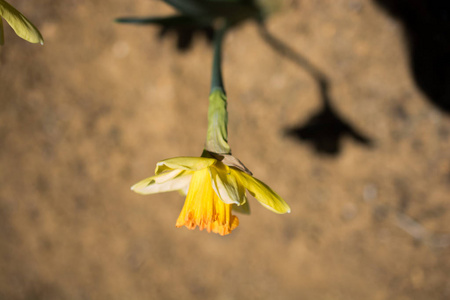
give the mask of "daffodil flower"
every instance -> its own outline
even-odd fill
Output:
[[[3,0],[0,0],[0,45],[4,45],[4,38],[3,25],[2,18],[4,18],[7,22],[13,29],[18,36],[27,41],[33,43],[38,43],[43,44],[43,38],[39,31],[29,20],[10,4]]]
[[[186,200],[176,223],[176,227],[185,226],[190,229],[195,229],[197,225],[201,231],[205,229],[210,232],[226,235],[238,226],[239,222],[238,218],[232,214],[232,209],[249,213],[246,190],[253,196],[265,207],[273,212],[281,214],[291,212],[287,203],[268,186],[245,171],[245,167],[241,167],[239,161],[233,157],[226,157],[232,166],[226,165],[227,159],[223,156],[205,151],[203,155],[208,157],[180,157],[163,160],[157,163],[155,175],[139,182],[132,187],[133,191],[143,195],[180,190],[178,191],[187,192]]]
[[[176,223],[177,227],[185,226],[190,229],[194,229],[198,226],[201,230],[205,229],[210,232],[226,235],[238,226],[239,222],[238,218],[232,214],[232,210],[249,214],[249,208],[246,195],[246,190],[253,196],[265,207],[273,212],[281,214],[290,212],[290,208],[284,200],[265,184],[252,176],[252,174],[238,159],[231,155],[231,150],[227,141],[227,125],[226,96],[222,89],[216,88],[212,92],[209,98],[208,127],[205,149],[201,157],[180,157],[163,160],[157,163],[155,175],[139,182],[132,187],[133,191],[144,195],[178,190],[187,195],[185,203]]]
[[[265,184],[252,176],[252,174],[238,159],[231,155],[231,150],[228,144],[227,121],[228,123],[227,100],[223,86],[220,64],[221,56],[220,45],[227,25],[222,28],[216,35],[211,93],[209,98],[208,127],[205,148],[201,157],[180,157],[163,160],[157,163],[155,175],[143,180],[132,186],[132,190],[143,195],[179,190],[187,195],[184,205],[176,223],[177,227],[185,226],[189,229],[199,228],[222,235],[227,235],[238,226],[239,222],[238,218],[232,214],[232,210],[244,213],[250,213],[246,195],[246,190],[253,196],[265,207],[273,212],[281,214],[290,212],[290,208],[284,200]]]

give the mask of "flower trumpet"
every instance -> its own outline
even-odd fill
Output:
[[[238,218],[232,214],[232,209],[249,214],[249,209],[246,194],[246,189],[253,196],[265,207],[273,212],[281,214],[290,212],[290,208],[284,200],[265,184],[251,175],[245,167],[235,158],[231,156],[221,156],[204,150],[203,157],[180,157],[163,160],[157,163],[155,175],[139,182],[132,187],[133,191],[142,194],[151,194],[179,190],[187,194],[185,203],[176,223],[177,227],[185,226],[190,229],[195,229],[197,225],[201,230],[205,229],[210,232],[226,235],[238,226],[239,222]]]

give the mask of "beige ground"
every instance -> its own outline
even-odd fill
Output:
[[[285,1],[283,10],[268,21],[269,30],[319,67],[330,77],[332,100],[342,117],[375,142],[372,149],[345,138],[341,154],[335,157],[316,155],[311,146],[283,136],[284,129],[305,123],[321,106],[317,85],[305,71],[276,53],[262,41],[254,24],[246,24],[226,37],[224,68],[230,115],[230,142],[235,155],[290,203],[291,215],[274,215],[251,198],[252,216],[240,216],[240,226],[228,237],[174,228],[183,200],[176,192],[144,197],[128,191],[133,183],[153,173],[155,163],[163,158],[200,154],[204,143],[211,50],[201,38],[190,53],[180,54],[173,50],[174,40],[157,41],[154,28],[119,25],[111,22],[117,16],[166,14],[172,10],[158,1],[94,1],[10,0],[40,28],[46,42],[43,47],[24,42],[6,28],[6,42],[0,53],[0,299],[343,299],[450,299],[450,159],[450,119],[428,103],[411,78],[402,27],[369,0],[323,0]]]

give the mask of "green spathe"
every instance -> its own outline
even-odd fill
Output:
[[[18,36],[29,42],[34,43],[38,43],[43,44],[44,41],[42,36],[39,31],[28,19],[12,6],[4,0],[0,0],[0,16],[6,20],[7,22],[13,29]],[[0,45],[4,45],[3,23],[0,17]]]
[[[211,152],[219,154],[230,154],[231,150],[228,141],[227,125],[228,121],[227,104],[227,98],[222,88],[215,88],[211,93],[209,97],[208,121],[208,125],[206,143],[205,149]]]

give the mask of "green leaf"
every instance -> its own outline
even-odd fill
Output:
[[[4,18],[7,22],[13,29],[18,36],[32,43],[38,43],[43,44],[44,41],[42,36],[38,30],[28,19],[12,6],[4,0],[0,0],[0,16]],[[3,42],[3,31],[0,38],[0,42]]]

